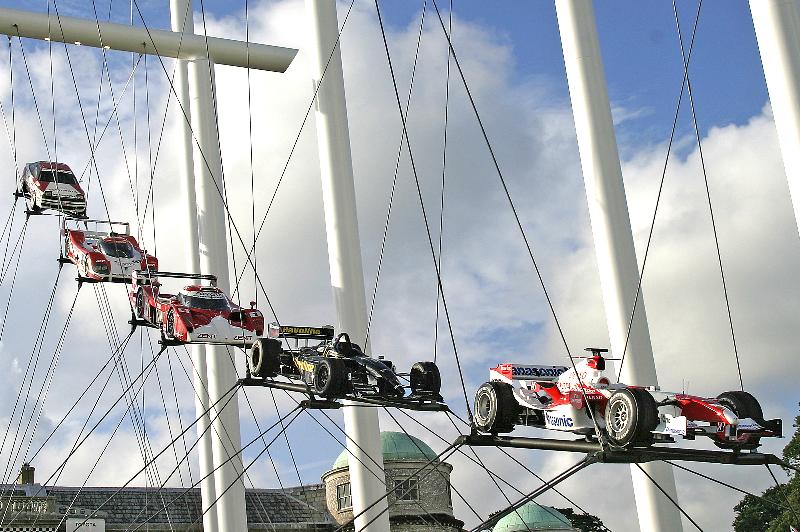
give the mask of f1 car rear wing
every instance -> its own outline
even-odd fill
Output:
[[[91,219],[69,219],[65,218],[62,222],[62,234],[66,235],[67,230],[77,230],[83,232],[85,236],[94,237],[125,236],[130,236],[130,223],[105,220]],[[78,228],[78,224],[86,224],[87,229],[90,224],[94,224],[95,230],[86,230]],[[108,226],[109,232],[99,231],[99,226]],[[124,232],[115,231],[114,228],[124,227]],[[66,222],[71,222],[69,228]]]
[[[268,336],[272,338],[317,339],[315,340],[329,341],[334,338],[334,327],[330,325],[318,327],[311,327],[284,325],[280,325],[277,323],[271,323],[268,327]]]
[[[142,281],[151,282],[160,278],[168,278],[191,279],[202,280],[209,281],[212,286],[216,286],[217,278],[215,275],[208,274],[186,273],[145,270],[135,270],[132,274],[132,279],[136,282]]]
[[[562,366],[525,365],[508,363],[506,364],[500,364],[496,367],[490,369],[490,380],[497,380],[511,383],[514,380],[525,380],[547,382],[552,382],[558,379],[558,377],[570,368]]]

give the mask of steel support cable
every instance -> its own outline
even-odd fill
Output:
[[[190,491],[198,486],[201,482],[215,473],[220,468],[224,466],[234,458],[229,457],[192,485],[170,500],[169,505],[171,505],[178,499],[184,496]],[[93,512],[94,514],[98,511],[133,480],[132,478],[126,485],[120,488]],[[261,433],[240,449],[238,454],[243,453],[244,450],[260,439]],[[160,515],[160,511],[151,515],[145,520],[141,522],[139,526],[144,525],[157,516]],[[199,442],[205,432],[209,429],[211,425],[208,425],[192,446],[193,449]],[[264,435],[279,425],[279,421],[278,420],[263,432]],[[133,524],[148,508],[142,508],[133,519]],[[219,399],[215,404],[204,412],[203,416],[207,415],[220,401]],[[237,382],[223,397],[240,386]],[[223,410],[229,401],[235,397],[234,393],[225,403],[220,410]],[[290,412],[284,417],[288,417],[301,408],[297,407]],[[163,485],[158,488],[157,492],[159,492],[163,489],[164,485]],[[168,478],[169,479],[174,473],[174,469]],[[92,516],[92,514],[85,519],[89,520]],[[188,454],[183,458],[188,460]],[[234,482],[238,481],[241,476],[239,476]],[[211,503],[211,505],[215,504],[216,500]],[[130,531],[132,529],[128,528],[126,532]],[[195,422],[199,421],[200,417]],[[138,527],[137,528],[132,530],[138,530]],[[240,475],[244,473],[243,471]]]
[[[252,96],[251,79],[250,56],[250,31],[249,8],[249,0],[245,0],[244,4],[245,18],[245,41],[247,69],[246,67],[247,85],[248,127],[249,160],[250,168],[251,208],[251,219],[253,235],[253,269],[257,272],[257,245],[256,224],[254,170],[253,120],[252,117]],[[254,299],[257,308],[258,302],[258,291],[254,289]],[[253,282],[255,287],[256,281],[255,276]]]
[[[679,504],[671,495],[666,492],[655,479],[643,469],[639,463],[633,463],[653,484],[680,512],[683,516],[691,522],[696,528],[702,532],[703,529],[698,524]]]
[[[784,492],[784,497],[787,506],[790,511],[796,522],[795,524],[800,524],[800,519],[793,506],[790,499],[789,494]],[[781,486],[773,472],[769,466],[769,464],[764,464],[770,474],[776,485],[776,488],[780,489],[780,485]]]
[[[162,450],[151,458],[151,462],[156,460],[169,449],[173,446],[177,439],[185,434],[223,400],[227,403],[236,396],[230,392],[234,391],[239,387],[238,382],[226,392],[216,401],[205,410],[190,424],[174,440],[169,442]],[[87,521],[92,518],[116,496],[126,488],[150,466],[149,463],[143,465],[139,470],[102,503],[86,517]],[[184,459],[188,458],[189,454],[199,442],[202,435],[208,430],[208,426],[190,448]],[[192,487],[197,486],[202,479],[196,482]],[[134,519],[142,514],[140,512]],[[85,520],[79,527],[86,522]]]
[[[685,88],[688,77],[688,69],[694,49],[695,39],[703,0],[699,0],[696,12],[687,56],[683,64],[683,71],[681,84],[677,100],[664,162],[661,175],[652,218],[649,229],[641,268],[638,276],[636,293],[628,322],[626,337],[620,361],[617,377],[619,381],[626,356],[636,310],[641,296],[642,284],[650,248],[653,238],[655,223],[661,199],[671,152],[677,128],[677,124],[682,103]]]
[[[449,488],[451,488],[458,496],[462,501],[479,520],[483,520],[483,518],[466,499],[456,487],[445,477],[444,473],[440,473],[440,477],[445,480]],[[384,407],[384,410],[405,435],[406,434],[420,453],[425,454],[422,448],[397,419],[391,413],[388,408]],[[461,449],[457,449],[459,453],[468,457]],[[451,443],[442,438],[443,442],[448,444]],[[412,420],[416,421],[413,417],[409,416]],[[398,409],[404,413],[405,413],[402,409]],[[491,475],[493,473],[486,471]],[[423,427],[425,425],[420,423]]]
[[[421,467],[408,475],[415,477],[435,463],[444,461],[455,453],[462,444],[451,444]],[[339,532],[354,524],[355,520],[392,494],[398,491],[401,485],[400,484],[390,489],[387,486],[387,492],[373,502],[357,514],[354,515],[350,520],[336,528],[334,532]],[[388,506],[367,522],[361,530],[355,532],[363,532],[373,522],[382,516],[388,510]],[[433,468],[418,479],[418,483],[422,481],[432,474],[437,469]],[[408,489],[400,491],[398,498],[405,496],[411,490],[410,486]]]
[[[482,467],[487,474],[506,500],[509,505],[512,505],[511,501],[500,486],[493,472],[489,470],[477,453],[476,449],[474,447],[470,447],[470,449],[480,467]],[[514,512],[520,520],[525,524],[526,528],[530,531],[527,523],[518,512],[518,508],[514,508]],[[553,510],[547,507],[543,507],[546,511],[548,513],[554,517],[558,517]],[[452,418],[448,415],[448,419],[451,423],[458,434],[458,428]],[[525,494],[515,487],[513,489],[521,495]],[[557,493],[566,499],[562,493],[558,492]],[[534,475],[539,479],[538,475]]]
[[[92,136],[92,143],[95,144],[97,140],[98,128],[100,121],[100,107],[103,93],[104,77],[103,70],[102,67],[99,78],[97,102],[95,108],[95,113],[94,128]],[[85,193],[87,204],[90,194],[92,172],[90,172],[87,180]],[[107,19],[110,23],[111,17],[111,11],[114,0],[110,0],[109,2]],[[95,19],[99,21],[99,17],[97,13],[95,0],[92,0],[92,5],[95,15]]]
[[[52,166],[53,163],[58,164],[57,120],[55,90],[55,80],[53,64],[52,45],[52,40],[48,40],[49,69],[50,79],[52,121],[53,147],[53,158],[49,160]],[[49,36],[51,33],[50,0],[47,0],[48,34]],[[59,210],[64,211],[61,194],[57,194]],[[56,182],[58,183],[58,167],[52,172]]]
[[[2,285],[6,268],[6,263],[8,251],[9,251],[15,218],[14,216],[16,211],[17,201],[15,200],[12,205],[8,216],[2,230],[2,234],[0,234],[0,238],[4,243],[4,247],[2,260],[0,263],[0,286]]]
[[[110,357],[93,378],[66,412],[33,454],[30,459],[31,462],[34,461],[39,454],[58,430],[69,417],[73,411],[95,383],[98,381],[102,374],[114,360],[118,354],[115,350]],[[106,380],[98,397],[95,403],[95,408],[106,389],[113,373],[109,372],[109,376]],[[131,335],[129,335],[122,343],[119,348],[122,349],[126,346]],[[94,410],[94,406],[84,422],[86,425]]]
[[[340,440],[307,410],[306,411],[318,425],[348,453],[348,456],[353,458],[359,463],[374,477],[382,484],[386,486],[386,477],[379,476],[370,466],[357,456],[350,452],[347,447],[347,441],[351,442],[360,451],[364,454],[375,467],[382,469],[382,465],[380,464],[356,442],[350,438],[346,431],[339,426],[331,417],[325,414],[324,410],[320,410],[329,422],[340,432],[345,436],[345,443]],[[438,519],[418,501],[416,501],[419,508],[434,522],[438,525],[441,525]],[[288,391],[284,390],[284,393],[288,396],[298,405],[300,404]],[[464,503],[475,513],[471,505],[456,491],[460,498],[461,497]],[[394,507],[399,501],[395,501],[389,504],[389,507]],[[410,435],[401,427],[401,428],[410,438]],[[444,476],[440,471],[440,476]]]
[[[507,200],[531,261],[551,314],[568,357],[572,368],[577,377],[581,393],[585,403],[589,404],[581,377],[578,372],[566,338],[542,274],[525,231],[496,156],[487,132],[480,115],[455,50],[450,36],[446,29],[439,9],[436,0],[432,0],[442,30],[447,40],[449,49],[467,95],[502,187]],[[599,427],[592,409],[587,409],[599,441],[604,444]],[[442,301],[446,316],[447,310],[443,292]]]
[[[727,483],[686,467],[674,462],[667,460],[662,461],[674,467],[685,471],[738,492],[760,500],[768,504],[782,509],[789,510],[789,507],[780,504],[767,498],[750,492]]]
[[[9,458],[2,477],[2,483],[6,486],[10,475],[14,468],[15,454],[18,454],[17,443],[30,396],[30,391],[32,387],[38,365],[45,333],[48,325],[60,278],[61,268],[59,268],[42,318],[26,368],[5,432],[0,448],[0,455],[2,455],[8,435],[13,423],[20,401],[24,395],[24,399],[9,452]],[[6,488],[3,488],[0,497],[5,494]],[[1,517],[0,522],[4,521]]]
[[[544,479],[501,447],[494,447],[504,454],[542,483],[546,482]],[[401,409],[400,412],[436,437],[444,443],[450,442],[432,429]],[[556,493],[563,498],[570,504],[585,514],[586,510],[576,503],[557,488],[552,488]],[[521,495],[525,494],[513,484],[496,473],[491,472],[492,475],[508,487],[514,490]],[[459,449],[458,453],[480,467],[481,464],[462,450]],[[457,419],[469,427],[469,423],[461,419],[456,416]],[[461,434],[459,430],[456,428],[457,433]]]
[[[44,145],[46,155],[48,159],[52,158],[49,145],[42,118],[41,113],[36,95],[36,91],[33,85],[33,82],[28,63],[27,58],[18,25],[14,24],[13,26],[16,30],[19,45],[28,80],[28,84],[30,88],[32,99],[37,116],[38,122]]]
[[[288,437],[288,431],[284,430],[283,433],[293,466],[306,504],[310,506],[305,488],[300,474],[298,465]],[[277,414],[279,418],[281,417],[280,410],[275,397],[274,391],[271,387],[269,390]],[[268,457],[272,460],[271,456]]]
[[[20,249],[14,272],[16,274],[21,256],[22,246],[24,243],[24,237],[26,233],[29,217],[27,214],[26,216],[24,224],[17,239],[14,247],[12,250],[11,256],[0,271],[0,286],[4,283],[6,275],[7,274],[18,248]],[[0,338],[2,338],[2,329],[0,329]],[[6,315],[8,310],[6,308]]]
[[[403,136],[407,146],[409,159],[416,188],[429,246],[437,279],[437,285],[441,293],[442,306],[444,310],[456,362],[459,373],[467,414],[472,420],[472,411],[469,401],[462,369],[445,295],[441,279],[439,268],[431,235],[430,228],[412,149],[400,98],[395,74],[379,4],[379,0],[375,0],[374,3],[380,27],[385,52],[394,90],[395,99],[401,120]]]
[[[379,284],[381,277],[384,256],[390,224],[399,172],[399,167],[404,144],[404,139],[401,131],[396,155],[392,183],[390,191],[386,217],[383,230],[375,278],[368,315],[364,344],[366,350],[368,345]],[[409,114],[420,50],[428,1],[424,0],[420,18],[412,68],[404,110],[403,111],[406,120]]]
[[[15,168],[15,178],[19,173],[18,157],[16,143],[15,102],[13,68],[13,57],[11,36],[8,36],[9,86],[11,102],[11,129],[8,126],[5,109],[0,101],[0,111],[2,111],[3,122],[9,142],[9,146],[12,152]]]
[[[450,90],[451,58],[449,45],[447,51],[445,95],[443,139],[442,156],[442,178],[441,180],[439,230],[438,241],[438,258],[440,273],[442,268],[442,244],[444,227],[445,195],[447,160],[447,148],[449,116]],[[440,301],[441,294],[437,286],[434,340],[434,363],[436,363],[438,354],[438,348]],[[452,39],[452,24],[453,2],[454,1],[450,0],[448,14],[448,32]]]
[[[697,143],[699,158],[702,170],[707,200],[714,239],[717,258],[732,342],[741,390],[744,391],[741,366],[734,328],[730,303],[720,247],[718,233],[713,208],[705,161],[703,153],[701,137],[698,125],[690,78],[687,75],[686,84],[692,118],[693,127]],[[676,3],[672,0],[673,9],[683,63],[688,68],[686,55]]]
[[[175,382],[173,368],[171,358],[171,354],[176,352],[173,350],[168,350],[167,359],[169,369],[169,373],[172,384],[173,395],[180,429],[183,433],[184,426],[179,402],[177,394],[177,387]],[[190,483],[194,483],[191,466],[191,462],[187,462],[187,467]],[[185,434],[182,438],[182,442],[185,452],[189,452],[186,443]]]
[[[36,417],[26,449],[23,455],[24,461],[29,463],[28,456],[34,439],[38,430],[40,422],[56,370],[57,370],[61,355],[69,329],[80,291],[80,284],[66,317],[62,331],[56,344],[50,364],[47,370],[34,405],[29,422],[26,427],[24,433],[27,434],[30,429],[30,423],[35,411]]]
[[[227,493],[229,489],[235,485],[241,478],[260,458],[269,448],[288,428],[299,416],[301,412],[299,411],[294,412],[293,418],[284,424],[284,419],[280,419],[282,428],[273,438],[265,448],[256,455],[252,461],[248,465],[244,467],[242,472],[238,473],[236,478],[221,492],[209,506],[208,508],[204,509],[200,516],[193,521],[190,526],[193,525],[202,520],[203,516],[214,507],[219,500]],[[133,532],[140,529],[142,526],[155,516],[153,516],[138,526]]]
[[[496,513],[492,517],[473,528],[470,532],[479,532],[495,525],[499,520],[513,512],[516,509],[533,500],[545,492],[554,488],[554,486],[580,471],[592,463],[594,463],[591,458],[587,456],[566,469],[541,486],[522,498],[506,509]]]
[[[196,399],[200,401],[200,396],[194,384],[194,379],[189,373],[180,357],[176,355],[179,363],[192,389]],[[204,386],[204,390],[207,395],[208,389],[199,377],[199,373],[185,345],[183,346],[194,373],[198,377],[198,381]],[[283,491],[284,487],[271,453],[267,451],[269,458],[271,462],[281,490]],[[261,428],[256,418],[254,410],[244,387],[243,391],[256,425],[258,431],[261,432]],[[221,440],[221,436],[218,431],[210,422],[209,425],[214,431],[217,438]],[[251,486],[255,489],[255,485],[248,473],[246,477]],[[258,499],[259,505],[266,515],[266,509],[262,501]],[[222,426],[230,442],[231,438],[226,427],[223,423]],[[187,457],[190,451],[186,451],[185,437],[184,439],[184,449]],[[266,440],[262,438],[262,443],[266,444]],[[190,481],[193,485],[195,483],[190,477]],[[190,462],[187,459],[187,468]]]

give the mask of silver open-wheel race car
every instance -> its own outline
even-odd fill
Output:
[[[408,373],[397,373],[393,363],[381,357],[373,358],[363,352],[359,345],[351,341],[347,332],[335,335],[333,326],[315,327],[300,327],[272,324],[268,328],[268,337],[258,339],[248,353],[247,366],[251,377],[269,382],[280,375],[292,381],[301,381],[307,388],[308,392],[331,400],[344,399],[382,401],[399,406],[425,406],[445,408],[440,394],[441,378],[439,370],[435,363],[426,361],[414,363]],[[295,340],[295,348],[284,349],[281,339]],[[308,341],[318,341],[312,345]],[[302,340],[306,345],[299,345]]]
[[[575,367],[501,364],[490,370],[490,380],[479,387],[475,397],[474,426],[481,432],[494,434],[511,432],[517,424],[579,434],[591,439],[598,432],[612,444],[619,447],[645,447],[655,443],[672,443],[676,436],[691,440],[698,436],[708,436],[718,447],[737,450],[758,448],[761,437],[782,437],[781,419],[765,420],[758,400],[746,391],[726,391],[713,398],[663,391],[655,387],[639,387],[611,382],[606,373],[605,349],[589,348],[591,355],[576,363]]]

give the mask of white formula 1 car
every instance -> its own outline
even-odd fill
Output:
[[[737,450],[758,448],[761,437],[782,437],[781,419],[764,420],[761,406],[751,394],[743,391],[727,391],[714,398],[705,398],[681,393],[663,392],[658,389],[629,386],[619,383],[613,384],[605,373],[606,361],[603,355],[608,350],[590,348],[591,356],[577,362],[574,369],[566,367],[511,364],[501,364],[490,370],[490,380],[479,387],[475,395],[474,422],[478,431],[495,434],[511,432],[517,424],[575,433],[591,438],[599,431],[611,444],[621,447],[646,447],[655,442],[673,442],[676,436],[691,440],[698,436],[708,436],[718,447]]]

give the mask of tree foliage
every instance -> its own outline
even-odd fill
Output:
[[[764,491],[760,497],[746,495],[734,508],[736,515],[733,525],[736,532],[748,532],[756,530],[761,530],[769,532],[788,532],[790,525],[800,530],[800,476],[794,471],[788,468],[789,481],[785,484],[774,486]],[[800,466],[800,414],[795,419],[793,426],[795,430],[793,437],[784,449],[783,454],[784,461],[791,465],[796,467]]]
[[[582,532],[609,532],[608,528],[604,526],[603,522],[596,516],[589,514],[576,513],[572,508],[557,508],[556,510],[563,514],[572,524],[576,528]]]

